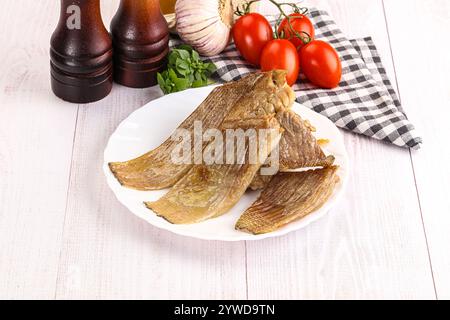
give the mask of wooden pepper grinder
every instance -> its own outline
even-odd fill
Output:
[[[166,60],[169,50],[169,32],[167,23],[162,14],[160,8],[159,0],[121,0],[119,8],[111,23],[111,31],[113,39],[114,53],[114,78],[116,82],[125,86],[137,88],[143,88],[152,86],[157,83],[156,74],[161,71],[166,65]]]
[[[51,38],[51,78],[52,90],[56,95],[64,100],[75,103],[87,103],[97,101],[108,95],[112,89],[113,75],[113,65],[112,40],[102,21],[100,9],[100,0],[61,0],[61,9],[59,23]]]

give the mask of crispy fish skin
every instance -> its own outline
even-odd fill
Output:
[[[171,154],[177,143],[179,143],[169,138],[155,149],[135,159],[124,162],[115,162],[109,164],[110,169],[115,176],[122,185],[129,188],[139,190],[155,190],[167,188],[172,186],[192,168],[192,164],[174,164],[171,160]],[[258,84],[258,81],[265,77],[268,79],[269,75],[264,73],[255,73],[245,77],[238,81],[229,83],[216,88],[212,92],[205,100],[179,127],[185,129],[193,131],[195,121],[202,121],[203,128],[216,128],[220,126],[226,116],[238,101]]]
[[[196,223],[219,216],[229,211],[240,199],[245,192],[262,163],[250,164],[246,161],[242,164],[231,164],[195,165],[167,194],[157,201],[153,202],[146,202],[145,205],[159,216],[174,224],[191,224]],[[277,129],[279,133],[275,139],[268,142],[272,145],[277,144],[281,135],[281,129],[276,119],[272,118],[268,122],[267,128]],[[248,157],[248,144],[245,157]],[[267,152],[266,156],[270,153],[271,147]]]
[[[311,131],[311,125],[305,123],[299,115],[290,110],[284,110],[276,113],[277,119],[284,130],[283,136],[280,142],[279,148],[280,160],[280,171],[284,171],[292,169],[304,168],[325,167],[331,166],[334,161],[334,156],[326,156]]]
[[[242,215],[236,223],[236,229],[254,234],[262,234],[274,231],[292,222],[303,218],[321,207],[329,198],[339,180],[337,173],[338,167],[335,166],[325,168],[301,172],[294,172],[280,173],[276,175],[262,192],[259,198]]]

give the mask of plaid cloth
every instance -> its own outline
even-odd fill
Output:
[[[371,37],[367,37],[362,39],[355,39],[349,40],[352,44],[366,64],[366,66],[369,70],[376,81],[387,90],[390,95],[396,107],[403,113],[404,113],[401,103],[388,77],[385,69],[381,61],[381,59],[376,47]]]
[[[293,88],[297,95],[297,101],[307,107],[329,118],[339,127],[402,147],[418,149],[423,141],[417,135],[413,126],[408,120],[404,113],[397,95],[388,78],[376,48],[371,38],[348,40],[325,11],[313,9],[308,14],[315,26],[317,39],[323,39],[331,44],[337,51],[341,59],[343,72],[341,82],[338,88],[332,89],[321,89],[311,84],[302,74]],[[248,73],[258,71],[254,67],[245,62],[232,43],[224,52],[217,56],[208,59],[215,63],[218,69],[215,76],[220,83],[238,79]],[[171,46],[177,46],[181,40],[171,39]]]

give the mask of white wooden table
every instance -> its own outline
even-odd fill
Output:
[[[450,66],[448,36],[450,25],[450,3],[446,0],[353,0],[305,1],[304,5],[313,5],[329,11],[349,37],[372,36],[380,51],[386,68],[397,89],[409,117],[421,133],[425,143],[420,151],[412,152],[360,136],[345,132],[346,145],[351,158],[352,171],[348,190],[338,206],[325,218],[302,230],[283,237],[257,242],[224,243],[192,240],[159,230],[138,219],[119,203],[107,186],[101,169],[103,150],[108,138],[120,121],[134,110],[161,95],[157,88],[138,90],[115,86],[111,95],[103,101],[88,105],[75,105],[60,101],[50,92],[49,65],[49,38],[58,20],[59,0],[3,0],[0,18],[0,298],[73,299],[77,298],[214,299],[416,298],[435,299],[450,299],[450,152],[448,146],[450,135]],[[118,0],[102,1],[104,22],[108,24],[118,5]]]

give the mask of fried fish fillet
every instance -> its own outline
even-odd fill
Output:
[[[110,163],[109,166],[112,172],[121,184],[126,187],[139,190],[150,190],[163,189],[172,186],[191,169],[192,165],[188,164],[174,164],[171,160],[171,154],[178,142],[168,138],[165,142],[155,149],[135,159],[124,162],[118,162]],[[253,90],[258,81],[271,78],[271,74],[265,73],[255,73],[241,79],[241,80],[223,85],[214,89],[201,105],[178,127],[193,131],[195,121],[202,121],[203,128],[216,128],[220,126],[225,117],[239,100]]]
[[[291,222],[301,219],[318,209],[328,200],[339,180],[337,173],[338,166],[333,166],[325,168],[301,172],[289,172],[276,174],[263,191],[257,201],[242,214],[236,224],[236,229],[255,234],[262,234],[274,231],[286,225]]]
[[[249,163],[248,158],[248,154],[249,148],[247,143],[244,155],[245,159],[239,160],[234,164],[194,165],[188,173],[179,181],[175,185],[167,194],[160,199],[154,202],[146,202],[145,205],[159,216],[174,224],[188,224],[197,223],[215,217],[219,216],[229,211],[239,200],[245,192],[262,163]],[[276,136],[269,142],[272,146],[266,152],[265,157],[270,153],[273,145],[278,144],[281,134],[281,129],[276,118],[266,119],[266,124],[265,128],[278,130]],[[266,158],[260,158],[263,162]]]

